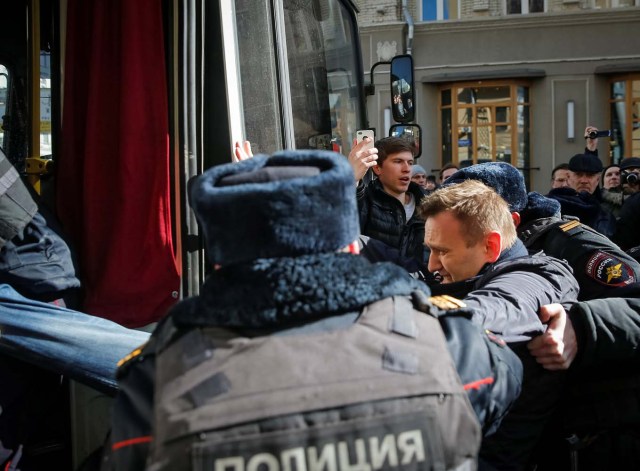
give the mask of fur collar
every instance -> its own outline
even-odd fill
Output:
[[[409,295],[412,291],[420,290],[429,295],[427,286],[412,278],[401,267],[388,263],[372,264],[362,257],[349,254],[333,253],[309,255],[292,258],[260,259],[246,264],[231,265],[214,272],[203,285],[200,296],[188,299],[175,306],[171,313],[175,324],[184,326],[201,325],[236,327],[272,327],[299,323],[353,311],[358,311],[365,305],[393,295]]]
[[[529,192],[527,199],[527,207],[520,212],[521,218],[521,225],[541,218],[560,217],[560,204],[556,199],[548,198],[536,192]]]

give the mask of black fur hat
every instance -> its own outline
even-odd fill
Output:
[[[259,155],[242,162],[212,167],[194,180],[190,187],[190,203],[203,231],[209,260],[213,263],[225,266],[263,258],[278,258],[337,251],[356,240],[360,232],[353,171],[346,158],[338,154],[325,151],[282,151],[271,156]]]
[[[523,210],[527,204],[527,193],[524,178],[517,169],[508,163],[500,162],[489,162],[473,165],[459,170],[455,173],[446,181],[445,185],[455,184],[467,180],[479,180],[496,191],[508,204],[511,212],[518,212]]]

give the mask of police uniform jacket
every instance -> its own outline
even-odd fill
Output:
[[[572,268],[580,286],[579,301],[567,312],[576,335],[578,351],[569,371],[567,391],[558,412],[562,416],[558,423],[565,425],[559,432],[562,438],[574,434],[596,436],[605,430],[622,426],[636,428],[640,420],[638,409],[640,391],[637,373],[640,341],[640,264],[621,249],[608,238],[573,218],[560,217],[549,201],[535,193],[530,193],[526,210],[521,213],[523,223],[518,228],[518,235],[529,249],[535,251],[543,250],[549,255],[566,260]],[[618,457],[624,462],[626,456],[615,453],[605,457],[608,462],[603,467],[619,467],[612,461]],[[594,469],[602,469],[602,463],[594,462]],[[622,467],[632,466],[628,460]]]
[[[379,240],[390,246],[398,249],[402,257],[411,257],[422,260],[424,251],[424,221],[418,214],[417,208],[425,195],[422,189],[414,182],[410,183],[408,191],[414,198],[416,210],[407,222],[404,207],[399,200],[385,192],[380,181],[376,179],[366,185],[358,185],[357,196],[361,233],[374,239]]]
[[[571,368],[607,363],[611,360],[636,358],[640,341],[640,263],[606,237],[575,219],[553,215],[553,208],[544,206],[545,200],[530,193],[528,211],[522,213],[523,223],[518,228],[518,235],[530,251],[542,251],[551,256],[565,260],[572,268],[580,287],[579,300],[569,312],[578,341],[578,355]]]
[[[120,390],[114,406],[112,433],[111,459],[117,469],[143,470],[151,435],[152,406],[155,394],[153,383],[156,355],[171,338],[198,325],[214,325],[237,330],[244,336],[297,334],[347,328],[354,323],[363,308],[373,302],[393,296],[416,296],[427,303],[429,291],[424,284],[412,279],[403,269],[388,263],[371,264],[362,257],[346,254],[324,254],[282,259],[263,259],[252,263],[225,267],[213,273],[203,286],[199,296],[184,301],[175,306],[158,327],[143,350],[134,352],[118,370]],[[446,298],[452,308],[439,317],[449,350],[472,404],[486,433],[495,427],[519,392],[521,366],[516,356],[496,337],[487,335],[470,321],[466,312],[457,301]],[[185,356],[193,356],[196,352],[185,352]]]

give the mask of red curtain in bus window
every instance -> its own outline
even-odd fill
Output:
[[[64,80],[64,100],[61,147],[57,170],[57,207],[60,218],[76,245],[82,270],[81,277],[86,291],[83,311],[132,327],[142,326],[159,319],[176,299],[180,283],[172,242],[168,140],[168,105],[161,0],[68,0],[68,6]]]

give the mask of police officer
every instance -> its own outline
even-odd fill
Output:
[[[486,432],[495,427],[519,390],[520,363],[500,340],[486,335],[470,321],[462,303],[452,298],[428,299],[428,289],[392,264],[371,264],[353,253],[359,231],[357,207],[353,191],[353,173],[345,158],[328,152],[284,152],[208,169],[191,187],[191,203],[204,232],[209,261],[219,268],[205,281],[200,295],[177,304],[158,327],[146,347],[126,358],[119,372],[121,391],[115,403],[111,451],[115,469],[143,469],[146,463],[155,469],[190,469],[194,466],[215,469],[287,468],[295,461],[299,469],[346,469],[355,466],[395,469],[405,465],[421,468],[451,469],[475,461],[480,438],[477,418]],[[470,422],[461,386],[449,382],[459,374],[476,413]]]

